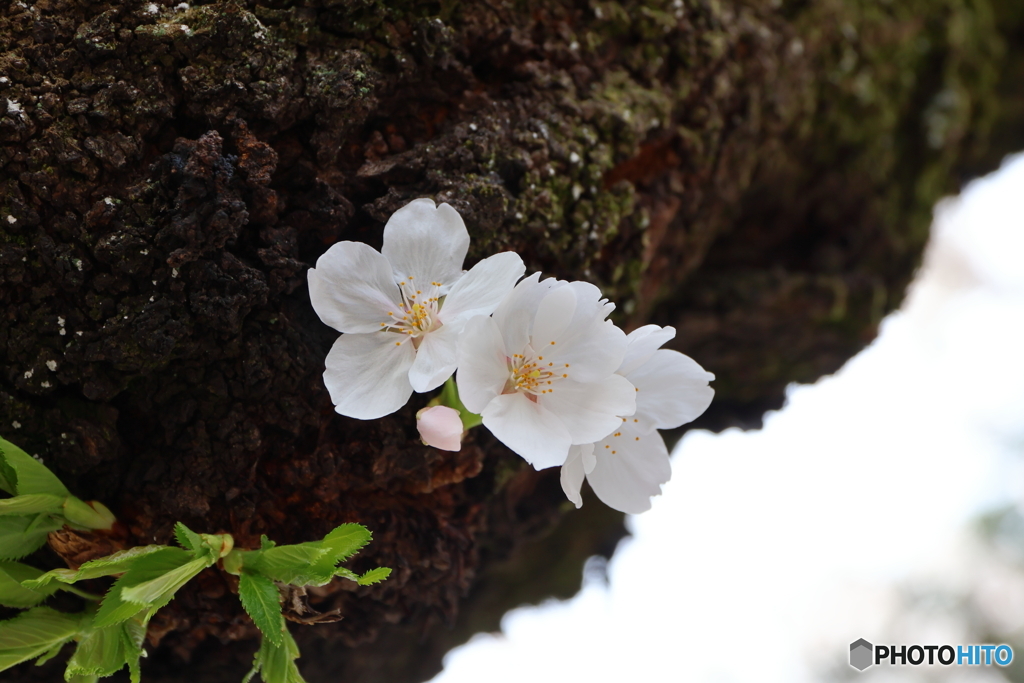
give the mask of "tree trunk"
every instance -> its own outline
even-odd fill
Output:
[[[232,532],[239,546],[254,547],[262,533],[281,543],[312,540],[341,522],[362,522],[375,536],[352,567],[391,566],[392,578],[375,587],[328,586],[310,597],[319,610],[342,609],[341,623],[293,627],[309,682],[423,681],[439,669],[441,655],[518,604],[575,593],[586,557],[610,554],[625,532],[621,517],[589,496],[581,511],[569,511],[555,469],[536,473],[483,430],[474,430],[458,454],[421,445],[413,417],[430,397],[418,394],[397,414],[367,423],[335,415],[320,376],[335,332],[321,323],[310,307],[304,273],[333,242],[352,239],[380,247],[383,223],[394,210],[417,196],[449,202],[463,214],[473,240],[467,265],[499,250],[516,249],[532,271],[595,282],[618,307],[615,321],[628,328],[651,322],[677,327],[676,347],[716,374],[716,399],[697,427],[757,426],[764,411],[781,405],[785,385],[830,374],[874,337],[880,318],[898,304],[924,248],[933,202],[1024,143],[1024,12],[1015,0],[729,0],[400,2],[317,0],[198,4],[10,0],[0,14],[0,349],[0,433],[45,460],[78,496],[104,501],[127,527],[132,545],[168,541],[177,520],[203,532]],[[153,620],[144,681],[240,681],[257,645],[256,634],[221,575],[211,569]],[[59,680],[62,662],[5,672],[5,681]],[[59,558],[46,548],[30,561],[57,567]]]

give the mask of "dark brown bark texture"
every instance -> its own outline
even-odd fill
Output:
[[[898,304],[920,257],[934,201],[1024,143],[1023,13],[1015,0],[720,0],[411,2],[278,0],[207,3],[8,0],[0,11],[0,433],[44,459],[78,496],[103,500],[125,524],[128,543],[168,542],[178,519],[201,531],[234,533],[238,545],[253,547],[262,532],[279,542],[311,541],[341,522],[363,522],[376,537],[352,567],[393,566],[393,577],[377,587],[332,585],[307,596],[319,610],[341,609],[342,622],[293,628],[309,682],[422,681],[438,670],[443,653],[517,604],[575,593],[586,557],[610,554],[625,532],[621,517],[590,497],[578,513],[564,500],[555,471],[534,472],[481,429],[473,431],[459,454],[421,446],[413,415],[430,398],[421,394],[389,418],[364,423],[335,415],[319,375],[336,333],[318,321],[308,299],[304,271],[339,239],[380,245],[385,219],[406,201],[426,195],[460,210],[473,238],[468,264],[499,250],[516,249],[532,271],[594,282],[617,304],[616,321],[629,328],[652,321],[678,328],[673,345],[716,373],[717,398],[698,427],[757,426],[763,411],[781,406],[785,386],[831,373],[873,338],[880,318]],[[211,570],[185,589],[151,626],[146,681],[240,681],[256,647],[256,633],[221,575]],[[61,663],[18,667],[3,680],[60,680]],[[44,548],[31,561],[56,567],[61,559]]]

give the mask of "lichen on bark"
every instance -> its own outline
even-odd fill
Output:
[[[342,609],[342,623],[295,629],[308,680],[420,680],[435,671],[445,651],[516,604],[574,592],[586,556],[611,553],[624,532],[621,518],[589,498],[582,511],[569,513],[554,472],[534,473],[485,433],[474,433],[456,455],[421,446],[413,415],[429,398],[420,395],[393,417],[365,423],[336,416],[318,376],[335,333],[316,319],[305,291],[304,272],[329,245],[346,238],[380,246],[382,224],[395,209],[419,195],[449,202],[463,214],[473,239],[468,265],[496,251],[514,248],[534,271],[597,283],[618,306],[616,322],[673,324],[680,332],[674,345],[717,374],[717,399],[699,426],[756,425],[765,409],[780,405],[785,385],[831,373],[872,338],[880,318],[897,305],[920,257],[934,200],[1024,141],[1021,136],[1024,14],[1010,0],[848,0],[442,1],[132,3],[41,0],[0,9],[0,339],[0,432],[43,457],[79,496],[104,500],[127,525],[135,542],[167,541],[178,519],[204,532],[230,531],[242,547],[266,533],[282,543],[308,540],[347,520],[368,525],[376,539],[360,561],[396,569],[381,586],[313,592],[320,610]],[[218,681],[240,675],[251,661],[256,632],[213,572],[164,610],[151,629],[147,680]],[[56,675],[53,668],[22,667],[17,680]]]

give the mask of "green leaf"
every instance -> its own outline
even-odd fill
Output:
[[[248,572],[242,572],[239,581],[238,594],[244,609],[265,638],[275,645],[283,644],[282,633],[286,627],[282,614],[280,593],[272,581],[266,577]]]
[[[9,561],[0,561],[0,605],[18,608],[26,608],[31,607],[43,601],[56,590],[56,587],[35,590],[23,587],[21,581],[35,578],[42,574],[40,570],[20,563]]]
[[[339,562],[349,558],[355,554],[372,539],[372,535],[367,528],[359,524],[343,524],[330,532],[320,543],[321,547],[326,553],[311,568],[310,574],[314,584],[321,585],[331,580],[336,574],[336,567]]]
[[[271,547],[267,543],[264,550],[243,552],[242,561],[244,567],[274,580],[298,586],[312,585],[317,586],[323,585],[335,578],[337,563],[355,554],[371,540],[372,536],[364,526],[357,524],[343,524],[333,530],[321,541]]]
[[[0,500],[0,515],[31,515],[41,513],[62,514],[65,497],[46,494],[26,494]]]
[[[113,585],[105,597],[94,620],[94,626],[99,628],[108,626],[125,621],[140,612],[140,605],[134,602],[125,601],[122,594],[125,589],[129,589],[160,579],[169,573],[179,569],[192,561],[192,553],[178,548],[164,547],[137,560]],[[166,605],[173,597],[173,592],[169,594],[165,592],[160,595],[147,606],[154,610]]]
[[[260,542],[261,544],[260,550],[266,550],[274,547],[278,544],[268,538],[265,534],[261,534]]]
[[[392,570],[386,567],[380,567],[369,571],[368,571],[358,578],[358,584],[362,586],[370,585],[378,583],[388,578]]]
[[[165,573],[157,578],[128,587],[123,587],[121,596],[124,601],[135,603],[146,606],[169,602],[178,589],[194,577],[200,572],[214,563],[208,558],[203,557],[191,561]]]
[[[342,561],[356,554],[372,540],[372,535],[366,527],[360,524],[349,523],[340,525],[325,536],[320,544],[336,558],[335,563]]]
[[[95,675],[103,677],[108,676],[123,668],[126,663],[123,638],[124,624],[118,624],[108,627],[91,630],[82,637],[68,662],[65,672],[65,681],[76,675]]]
[[[178,543],[182,548],[193,551],[197,550],[202,544],[202,540],[199,534],[192,531],[181,522],[176,522],[174,529],[174,534]]]
[[[253,669],[246,676],[242,683],[248,683],[257,672],[264,683],[306,683],[299,672],[295,661],[299,656],[299,650],[289,631],[285,629],[282,634],[282,645],[275,645],[266,638],[262,640],[261,646],[255,657]]]
[[[27,580],[23,584],[26,588],[35,589],[45,586],[53,581],[57,581],[68,584],[83,580],[124,573],[143,557],[167,548],[169,546],[157,545],[136,547],[111,554],[82,564],[77,571],[69,569],[54,569],[32,580]]]
[[[19,559],[33,552],[46,543],[48,533],[63,527],[62,523],[53,519],[47,515],[34,515],[32,516],[0,516],[0,559]]]
[[[243,566],[274,580],[295,585],[322,584],[331,579],[320,580],[322,572],[314,571],[317,564],[327,553],[318,543],[304,543],[302,544],[278,546],[244,555]]]
[[[62,642],[56,644],[50,649],[36,660],[35,665],[37,666],[41,666],[58,655],[66,643]]]
[[[79,633],[82,621],[81,615],[64,614],[45,607],[35,607],[18,615],[14,618],[0,623],[0,672],[15,665],[46,653],[59,647]]]
[[[6,492],[18,495],[35,494],[45,494],[63,497],[70,495],[69,491],[51,471],[20,448],[0,437],[0,485]]]
[[[360,576],[351,570],[344,567],[338,567],[334,573],[335,576],[348,579],[358,583]]]
[[[131,683],[140,683],[141,675],[139,660],[145,655],[142,646],[146,633],[146,629],[149,619],[152,615],[152,611],[146,614],[141,613],[135,617],[123,623],[122,637],[124,642],[125,658],[129,669]]]

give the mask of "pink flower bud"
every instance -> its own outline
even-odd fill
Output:
[[[461,437],[464,430],[459,411],[446,406],[439,405],[420,410],[417,414],[417,425],[421,438],[425,444],[442,450],[457,451],[461,450]]]

